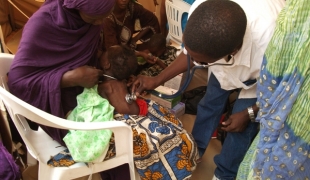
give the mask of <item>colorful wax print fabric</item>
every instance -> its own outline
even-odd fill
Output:
[[[133,131],[134,161],[137,170],[142,180],[143,179],[158,179],[173,180],[190,179],[192,172],[196,167],[196,161],[198,158],[198,153],[196,145],[191,135],[183,127],[181,121],[176,118],[169,110],[149,100],[148,112],[147,116],[123,115],[116,114],[114,119],[123,121],[131,126]]]

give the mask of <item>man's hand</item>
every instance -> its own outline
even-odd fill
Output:
[[[222,123],[223,127],[221,129],[228,132],[243,132],[246,128],[249,122],[250,122],[248,113],[245,109],[244,111],[239,112],[231,115],[228,119],[228,120]]]
[[[103,71],[90,66],[82,66],[67,72],[63,75],[62,81],[61,83],[62,87],[67,87],[80,86],[88,88],[90,88],[97,84],[98,84],[99,76],[103,74]]]
[[[151,90],[155,89],[158,85],[158,83],[156,83],[156,77],[152,77],[140,75],[139,76],[138,75],[134,81],[133,81],[132,85],[131,92],[136,94],[136,96],[137,96],[141,95],[143,91],[147,90]]]

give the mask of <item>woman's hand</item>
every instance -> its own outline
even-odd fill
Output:
[[[249,122],[250,122],[249,117],[247,110],[245,110],[231,115],[226,122],[222,122],[223,127],[221,129],[228,132],[243,132],[246,128]]]
[[[86,88],[90,88],[97,84],[98,84],[99,76],[103,74],[103,71],[90,66],[82,66],[67,72],[63,75],[62,81],[61,83],[62,87],[66,87],[81,86]]]
[[[148,56],[144,57],[149,64],[156,64],[156,63],[158,59],[157,57],[150,55],[146,55]]]

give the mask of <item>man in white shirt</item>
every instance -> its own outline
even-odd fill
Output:
[[[236,90],[239,92],[238,97],[233,107],[232,114],[223,125],[222,129],[228,132],[220,154],[215,156],[214,160],[217,167],[215,171],[215,177],[219,179],[235,179],[240,164],[253,139],[258,132],[259,124],[255,122],[255,115],[258,110],[256,104],[256,79],[259,75],[259,71],[264,52],[273,33],[276,23],[277,16],[285,3],[283,0],[236,0],[232,1],[222,0],[208,0],[197,7],[190,16],[183,35],[184,50],[173,63],[160,74],[154,78],[142,77],[138,77],[133,84],[133,91],[138,94],[146,89],[153,89],[164,82],[186,70],[187,65],[186,58],[186,54],[190,56],[192,61],[196,65],[210,65],[213,63],[220,63],[223,65],[215,65],[210,67],[211,75],[208,82],[207,92],[198,105],[198,109],[196,118],[192,133],[198,146],[200,155],[202,156],[207,146],[214,131],[217,127],[225,107],[225,105],[232,90]]]

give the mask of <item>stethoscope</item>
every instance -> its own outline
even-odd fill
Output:
[[[187,68],[186,79],[183,84],[177,92],[171,95],[163,94],[155,90],[152,90],[151,93],[159,97],[166,99],[172,99],[179,96],[180,95],[185,91],[191,81],[194,74],[197,69],[203,69],[207,68],[211,66],[219,65],[224,66],[232,66],[234,63],[235,62],[234,57],[235,56],[231,55],[231,63],[218,63],[200,64],[193,60],[192,61],[195,66],[194,66],[191,71],[190,65],[191,67],[191,59],[190,55],[187,55]]]

